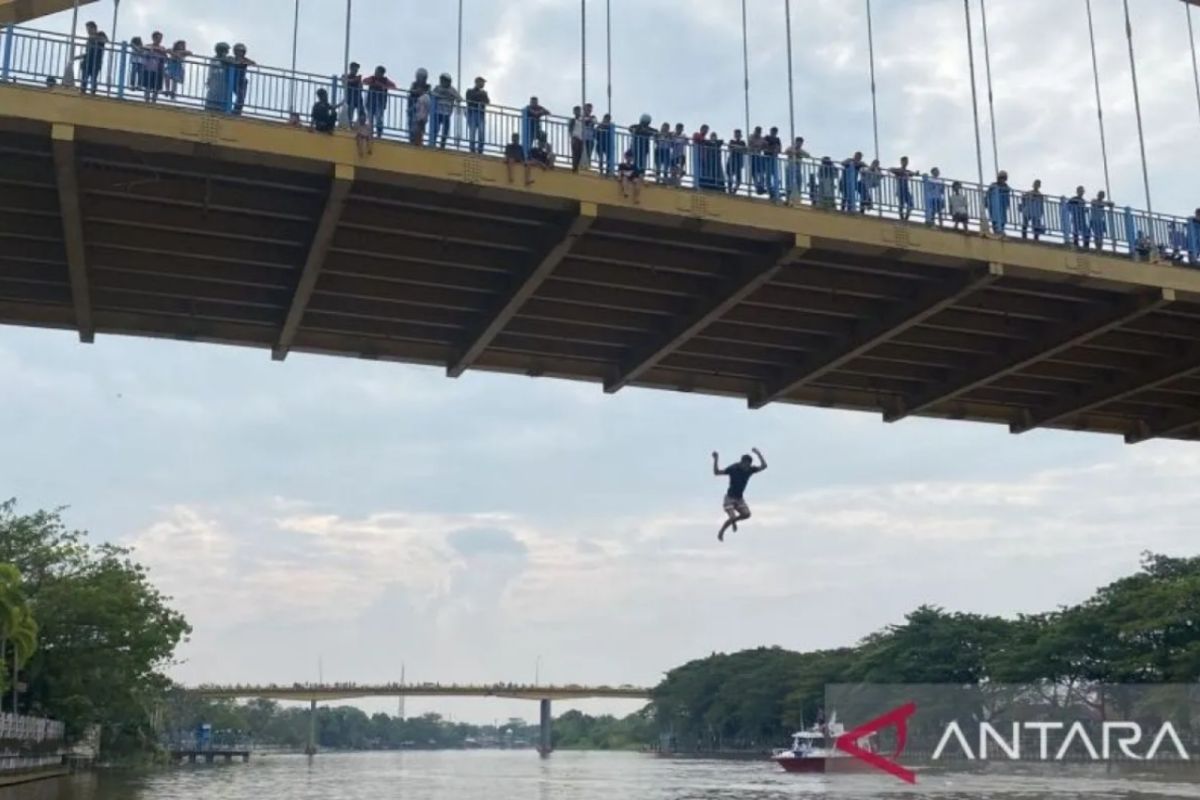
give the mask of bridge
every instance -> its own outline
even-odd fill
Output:
[[[285,701],[311,702],[384,697],[461,697],[536,700],[618,699],[639,700],[650,700],[651,689],[626,685],[617,687],[608,686],[491,684],[475,685],[446,685],[425,683],[421,684],[296,684],[289,686],[266,685],[200,686],[187,690],[194,695],[210,699],[237,699],[258,698]]]
[[[79,6],[83,7],[95,2],[97,0],[0,0],[0,25],[12,25],[22,23],[59,12],[71,9],[77,1]]]
[[[974,230],[970,236],[944,228],[930,180],[883,177],[867,215],[853,168],[806,159],[750,160],[740,189],[726,186],[727,151],[689,150],[689,173],[646,185],[638,204],[620,195],[603,162],[575,175],[563,168],[511,181],[499,153],[514,132],[530,140],[531,118],[522,111],[489,107],[481,152],[469,152],[458,113],[445,149],[409,145],[403,93],[393,96],[372,154],[359,155],[352,135],[318,135],[287,123],[290,94],[306,101],[319,86],[337,94],[337,80],[257,67],[238,115],[233,92],[203,80],[212,64],[197,60],[175,99],[136,103],[123,69],[94,96],[45,87],[46,74],[70,52],[64,37],[10,28],[6,34],[0,102],[0,323],[76,330],[84,343],[103,333],[260,347],[282,362],[293,351],[438,366],[454,377],[478,370],[591,381],[610,393],[637,387],[734,397],[756,409],[779,403],[876,412],[891,423],[915,416],[1000,423],[1017,434],[1043,428],[1111,433],[1135,443],[1158,437],[1195,441],[1200,430],[1200,221],[1127,209],[1104,209],[1105,249],[1079,249],[1073,241],[1089,227],[1063,198],[1046,197],[1040,213],[1041,242],[1021,239],[1020,192],[998,204],[985,187],[966,184]],[[624,129],[614,135],[609,152],[630,149],[653,172],[648,140]],[[541,122],[558,152],[566,152],[565,120]],[[106,56],[123,64],[127,49],[115,43]]]
[[[316,754],[316,708],[318,701],[328,701],[382,697],[464,697],[518,699],[538,701],[540,706],[539,752],[548,756],[552,749],[552,725],[551,704],[553,700],[601,699],[648,700],[652,698],[652,689],[631,686],[523,685],[509,683],[464,685],[444,685],[433,683],[411,684],[338,684],[246,685],[221,686],[203,685],[186,690],[193,695],[201,698],[230,700],[258,698],[285,701],[309,702],[310,706],[310,721],[309,740],[306,750],[309,754]]]

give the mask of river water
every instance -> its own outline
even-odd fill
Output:
[[[106,772],[0,790],[0,800],[376,800],[383,798],[402,800],[662,800],[798,800],[936,797],[940,800],[1080,800],[1200,798],[1200,784],[1190,782],[1195,776],[1173,780],[1130,777],[1106,777],[1103,769],[1038,777],[986,776],[921,777],[918,786],[912,788],[887,775],[806,776],[786,774],[769,762],[725,762],[659,759],[641,754],[560,752],[545,760],[530,752],[476,752],[324,753],[311,760],[303,756],[262,756],[247,764],[190,765],[138,775]]]

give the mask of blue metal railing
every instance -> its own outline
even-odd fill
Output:
[[[750,150],[745,143],[702,141],[653,128],[652,121],[627,127],[602,122],[589,130],[581,168],[612,175],[627,151],[647,180],[684,189],[732,194],[773,202],[911,221],[939,227],[954,225],[952,210],[965,205],[968,229],[1124,255],[1140,260],[1163,260],[1200,266],[1200,217],[1187,218],[1058,197],[919,174],[904,175],[864,164]],[[256,65],[239,66],[229,55],[158,60],[125,42],[89,48],[86,39],[44,32],[8,26],[0,39],[0,81],[39,85],[61,76],[72,55],[77,86],[91,93],[295,124],[308,118],[307,105],[323,87],[335,105],[347,99],[343,79]],[[440,114],[435,100],[420,144],[501,157],[516,133],[526,156],[541,135],[553,153],[556,166],[571,164],[571,119],[556,115],[536,117],[528,110],[491,105],[479,112],[457,102]],[[415,96],[404,90],[374,93],[363,87],[360,106],[383,139],[414,143],[417,128]]]

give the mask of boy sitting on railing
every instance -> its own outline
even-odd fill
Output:
[[[365,112],[360,112],[353,124],[356,140],[356,146],[359,156],[362,157],[373,154],[373,139],[371,126],[367,119]]]
[[[514,181],[513,174],[513,164],[521,164],[525,171],[526,186],[530,183],[530,179],[529,172],[525,157],[524,148],[521,142],[521,137],[520,133],[513,133],[509,144],[505,146],[504,157],[508,181],[511,185]]]
[[[628,199],[632,196],[633,204],[640,204],[640,193],[643,176],[642,171],[637,164],[632,150],[627,150],[624,155],[624,159],[618,167],[618,180],[621,193],[623,198]]]
[[[553,170],[555,154],[545,131],[539,131],[535,145],[530,149],[527,167],[536,167],[544,171]],[[527,185],[532,183],[531,179],[527,181]]]

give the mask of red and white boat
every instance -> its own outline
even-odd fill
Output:
[[[850,754],[838,749],[835,744],[838,737],[844,733],[844,726],[837,722],[835,713],[828,724],[817,724],[808,729],[792,734],[792,748],[775,750],[772,759],[786,771],[796,773],[817,773],[858,771],[867,766],[862,761]],[[863,749],[875,752],[872,733],[857,742]]]

